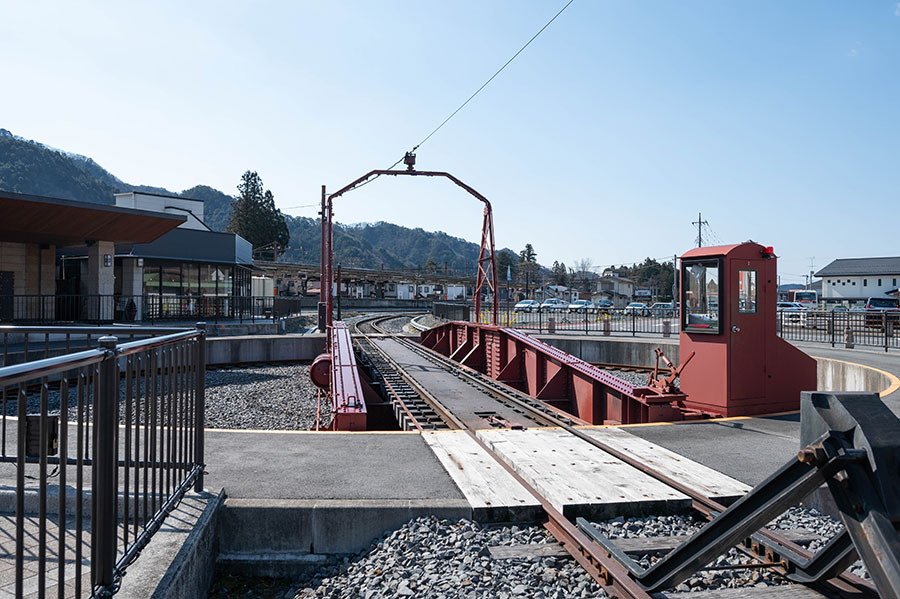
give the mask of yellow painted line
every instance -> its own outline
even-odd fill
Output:
[[[744,420],[751,419],[796,414],[800,411],[786,411],[788,412],[767,413],[745,416],[727,417],[703,419],[678,421],[670,421],[643,423],[612,425],[600,425],[580,426],[575,428],[590,429],[613,428],[646,427],[653,426],[680,425],[697,424]]]
[[[863,368],[875,371],[887,377],[891,382],[888,388],[879,392],[879,397],[884,397],[900,389],[900,378],[893,374],[884,370],[872,366],[838,359],[819,356],[810,356],[816,359],[828,360],[849,365],[857,366]]]

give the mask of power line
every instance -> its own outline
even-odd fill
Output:
[[[553,17],[508,60],[486,81],[457,108],[421,141],[413,147],[411,151],[414,152],[436,133],[473,99],[489,84],[539,36],[575,1],[569,0]]]
[[[575,0],[570,0],[536,33],[509,59],[486,81],[458,107],[433,130],[417,144],[412,148],[411,152],[414,152],[433,136],[473,99],[511,63],[565,11]],[[370,183],[382,175],[377,175],[353,187],[347,191],[358,189]],[[385,170],[391,170],[403,160],[403,156],[394,163]]]

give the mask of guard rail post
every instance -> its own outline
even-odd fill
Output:
[[[538,306],[539,322],[539,335],[542,331],[542,314],[543,312],[542,307]]]
[[[882,321],[883,319],[882,325],[884,337],[884,351],[888,353],[888,346],[889,348],[888,339],[888,326],[887,311],[882,311]]]
[[[194,467],[199,466],[201,470],[195,480],[194,491],[199,493],[203,491],[204,485],[203,469],[205,468],[204,452],[205,398],[206,356],[207,326],[206,322],[197,322],[196,327],[200,333],[197,339],[197,353],[195,387],[194,442]]]
[[[98,341],[99,347],[107,352],[99,367],[99,376],[94,419],[97,434],[93,455],[94,472],[93,489],[93,512],[92,533],[93,557],[92,571],[94,575],[93,586],[109,587],[113,582],[116,555],[117,497],[118,493],[116,482],[116,450],[118,422],[118,360],[116,350],[117,338],[113,336],[103,336]]]
[[[636,311],[632,310],[631,314],[632,320],[632,336],[636,338]]]
[[[588,335],[588,308],[584,306],[584,319],[585,335]]]

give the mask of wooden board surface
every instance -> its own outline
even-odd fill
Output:
[[[688,497],[582,440],[560,429],[529,429],[525,430],[480,430],[478,435],[525,480],[539,491],[551,504],[570,518],[580,516],[596,519],[604,519],[618,516],[661,515],[687,512],[691,504]]]
[[[629,433],[624,429],[608,427],[595,429],[582,429],[583,432],[596,439],[634,457],[663,474],[676,480],[708,497],[721,501],[731,501],[744,495],[752,488],[747,485],[715,470],[653,443]],[[685,427],[685,434],[691,434],[689,427]]]
[[[474,520],[482,522],[523,521],[533,521],[542,518],[543,510],[536,498],[532,495],[484,449],[464,431],[423,432],[423,438],[439,460],[472,507]]]

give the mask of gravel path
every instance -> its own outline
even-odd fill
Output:
[[[496,560],[491,557],[487,548],[493,545],[510,545],[553,542],[552,537],[541,527],[484,527],[468,520],[450,521],[428,517],[414,520],[382,538],[369,549],[337,566],[308,579],[299,581],[295,598],[363,599],[419,597],[432,599],[475,598],[509,599],[516,597],[561,599],[587,597],[606,597],[605,593],[573,560],[548,557]]]
[[[206,376],[206,428],[281,430],[308,430],[314,426],[317,407],[317,390],[309,378],[309,364],[281,364],[209,369]],[[60,390],[49,390],[48,395],[48,414],[58,414],[60,405]],[[69,420],[76,421],[77,411],[76,390],[72,387],[69,391]],[[30,394],[27,401],[27,413],[40,413],[40,399],[37,394]],[[323,396],[322,409],[322,427],[330,424],[330,403]],[[15,401],[8,401],[6,409],[8,415],[15,415],[17,410]],[[125,380],[120,383],[121,403],[125,401]],[[120,422],[125,423],[124,406],[121,411]]]

